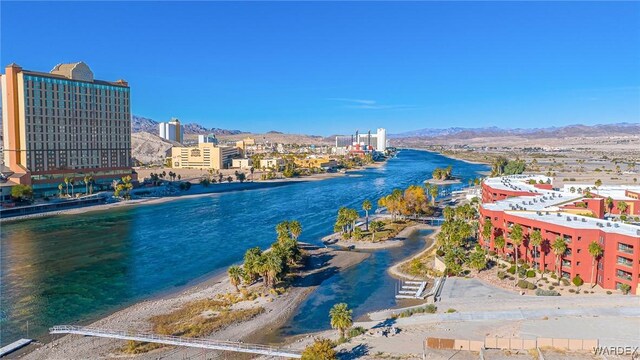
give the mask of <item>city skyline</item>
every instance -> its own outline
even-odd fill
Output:
[[[99,78],[125,78],[132,86],[132,113],[162,121],[177,116],[186,123],[196,122],[206,126],[260,132],[273,130],[318,134],[343,133],[375,123],[388,124],[390,134],[430,127],[462,126],[537,127],[638,121],[640,92],[640,33],[636,25],[640,20],[640,3],[400,3],[191,3],[187,5],[168,3],[22,3],[2,2],[2,66],[14,62],[26,68],[48,71],[55,63],[83,61],[90,64]],[[74,46],[60,46],[58,41],[39,42],[37,47],[31,46],[42,34],[20,18],[19,13],[29,13],[30,21],[44,21],[49,17],[74,16],[74,22],[61,22],[47,30],[48,37],[73,42]],[[144,16],[152,10],[156,17]]]

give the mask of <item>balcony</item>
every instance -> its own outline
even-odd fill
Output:
[[[628,267],[632,267],[633,266],[633,262],[630,260],[626,258],[619,256],[617,258],[617,264]]]
[[[633,246],[631,246],[624,244],[618,243],[618,251],[621,252],[629,254],[633,254],[634,251]]]
[[[571,262],[569,261],[563,260],[562,262],[562,266],[563,268],[568,267],[570,268],[571,266]]]
[[[632,274],[621,270],[617,270],[616,272],[616,276],[617,278],[626,280],[631,281],[632,279]]]

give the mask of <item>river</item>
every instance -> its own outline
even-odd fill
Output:
[[[22,337],[42,337],[49,326],[92,321],[138,301],[181,287],[241,260],[245,250],[253,246],[268,247],[275,237],[274,226],[283,219],[298,219],[304,228],[300,241],[318,243],[321,237],[331,232],[337,209],[341,206],[360,207],[364,199],[376,200],[393,189],[421,183],[428,178],[435,167],[453,166],[453,174],[462,177],[463,181],[479,176],[478,172],[487,170],[486,166],[466,163],[425,151],[404,150],[383,166],[351,173],[347,176],[318,181],[301,182],[275,188],[214,194],[196,198],[182,199],[158,204],[35,219],[3,224],[0,234],[1,247],[0,260],[0,344],[4,345]],[[372,266],[373,262],[388,262],[404,255],[407,250],[386,250],[331,281],[327,287],[322,286],[300,309],[307,313],[317,299],[334,287],[349,288],[349,278],[358,279],[357,272],[365,271],[372,275],[384,270],[382,266]],[[365,298],[362,294],[353,294],[356,314],[392,304],[393,291],[377,291]],[[304,315],[296,315],[287,332],[299,332]],[[388,289],[390,280],[380,275],[380,288]],[[348,291],[336,295],[340,300],[349,301]],[[415,244],[406,249],[414,250]]]

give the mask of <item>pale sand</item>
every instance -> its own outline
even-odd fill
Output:
[[[347,252],[317,247],[310,251],[309,269],[305,270],[285,294],[278,296],[271,295],[251,301],[247,301],[234,305],[238,307],[261,306],[265,308],[265,312],[248,321],[232,325],[211,335],[210,338],[222,340],[244,341],[255,336],[255,334],[272,330],[292,315],[297,306],[324,280],[335,273],[363,261],[369,255],[364,253]],[[171,312],[189,302],[235,291],[230,283],[225,273],[175,294],[158,299],[144,301],[124,309],[91,324],[91,326],[117,330],[151,331],[151,324],[147,321],[152,316]],[[121,356],[120,351],[125,341],[67,335],[27,354],[25,359],[103,359]],[[181,353],[165,348],[145,354],[134,356],[138,358],[149,358],[154,359],[160,357],[181,359]]]
[[[401,231],[393,238],[377,242],[372,242],[364,240],[362,241],[339,240],[331,244],[342,247],[354,247],[354,249],[363,250],[372,250],[399,247],[404,245],[404,241],[414,232],[423,229],[431,229],[431,226],[423,224],[419,224],[417,225],[409,226]],[[336,233],[322,239],[324,241],[331,240],[340,237],[340,233]]]

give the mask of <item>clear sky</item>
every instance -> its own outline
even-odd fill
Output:
[[[198,122],[206,126],[251,131],[279,131],[328,135],[384,127],[393,133],[423,128],[500,126],[514,128],[640,121],[640,2],[491,2],[410,2],[402,3],[380,2],[277,2],[273,3],[167,2],[1,2],[1,66],[14,62],[30,70],[48,71],[58,62],[86,61],[100,80],[127,79],[132,89],[132,113],[162,121],[174,116],[185,122]]]

